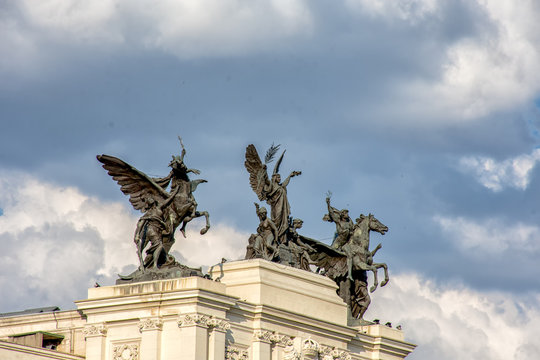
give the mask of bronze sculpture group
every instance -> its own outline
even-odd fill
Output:
[[[184,162],[186,151],[180,138],[182,151],[180,156],[173,156],[168,166],[172,169],[169,174],[162,178],[152,178],[143,173],[120,159],[107,155],[98,155],[97,158],[112,177],[120,186],[123,193],[128,196],[133,207],[137,210],[144,212],[137,225],[134,238],[140,263],[139,268],[132,274],[122,277],[116,282],[153,280],[176,276],[203,275],[199,269],[192,269],[177,262],[169,252],[175,241],[174,236],[176,228],[182,224],[180,231],[185,237],[186,224],[194,218],[204,216],[206,220],[206,226],[199,233],[205,234],[210,227],[208,211],[197,211],[197,205],[193,193],[196,189],[198,184],[207,182],[202,179],[190,180],[188,173],[200,174],[199,170],[188,168]],[[145,257],[142,252],[147,252]]]
[[[389,279],[387,264],[373,262],[373,256],[381,247],[381,243],[370,252],[370,232],[374,231],[384,235],[389,229],[371,214],[361,215],[353,222],[347,209],[339,210],[331,206],[331,193],[326,194],[327,213],[322,220],[334,223],[336,230],[331,246],[297,233],[304,223],[300,219],[291,217],[291,210],[287,195],[287,187],[291,178],[302,174],[294,170],[282,183],[279,171],[285,151],[281,154],[270,177],[266,166],[272,162],[279,149],[279,145],[272,145],[266,154],[264,164],[261,160],[254,145],[247,145],[245,157],[245,166],[249,174],[250,185],[260,201],[265,201],[270,207],[270,217],[264,207],[255,202],[255,209],[259,222],[256,233],[251,235],[248,241],[245,259],[259,258],[308,271],[315,271],[331,278],[339,287],[338,294],[349,306],[353,317],[361,320],[371,301],[369,293],[375,291],[378,285],[377,270],[383,268],[385,277],[380,286],[385,286]],[[140,264],[138,269],[130,275],[120,277],[117,283],[151,280],[195,275],[203,276],[201,269],[193,269],[178,263],[169,253],[174,242],[174,232],[181,224],[180,231],[184,237],[186,225],[194,218],[204,216],[207,224],[199,233],[204,234],[210,229],[209,216],[206,211],[198,211],[193,193],[198,185],[206,180],[189,180],[188,173],[199,174],[198,170],[189,168],[184,164],[185,149],[179,137],[182,150],[181,155],[172,157],[170,174],[162,178],[151,178],[118,158],[100,154],[97,159],[120,186],[123,193],[128,195],[134,208],[144,213],[137,223],[134,239]],[[373,273],[374,283],[368,291],[368,271]]]

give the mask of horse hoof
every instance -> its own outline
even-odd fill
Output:
[[[372,293],[376,290],[377,286],[373,285],[375,286],[373,286],[370,288],[370,292]]]
[[[200,234],[203,235],[208,231],[208,228],[203,228],[202,230],[201,228]]]
[[[380,285],[381,287],[386,285],[388,282],[388,280],[384,280]]]

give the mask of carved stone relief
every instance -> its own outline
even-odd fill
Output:
[[[235,346],[230,345],[226,347],[226,354],[225,359],[228,360],[248,360],[249,358],[249,354],[247,350],[241,349]]]
[[[226,331],[230,329],[230,324],[227,320],[218,318],[211,316],[207,321],[207,326],[208,326],[210,330]]]
[[[88,325],[83,329],[83,333],[85,337],[101,336],[105,336],[107,332],[107,331],[106,327],[102,324],[91,324],[93,325]]]
[[[349,352],[337,349],[335,347],[331,347],[323,345],[321,345],[320,348],[320,356],[321,360],[350,360],[351,358],[350,354]]]
[[[138,325],[139,330],[142,334],[143,331],[157,330],[161,330],[163,325],[163,322],[159,319],[150,318],[146,318],[141,320]]]
[[[271,338],[273,334],[273,332],[265,330],[255,330],[253,337],[254,341],[260,341],[264,342],[271,343]]]
[[[114,345],[113,350],[113,360],[139,360],[139,344],[120,344],[118,345]]]
[[[200,314],[188,314],[180,317],[178,321],[178,326],[180,327],[191,326],[195,326],[208,327],[208,322],[210,319],[210,317],[206,315]]]

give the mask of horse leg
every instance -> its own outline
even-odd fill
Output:
[[[200,230],[200,234],[203,235],[209,230],[210,226],[209,217],[209,213],[206,211],[195,211],[195,216],[193,217],[199,217],[204,216],[206,220],[206,227]]]
[[[378,286],[378,279],[377,272],[377,268],[373,266],[370,266],[369,269],[370,270],[373,272],[374,278],[374,283],[370,289],[370,292],[374,292]]]
[[[374,263],[373,266],[377,268],[383,268],[384,270],[385,278],[383,282],[382,281],[381,286],[385,286],[388,282],[389,280],[388,269],[387,264],[383,263]]]

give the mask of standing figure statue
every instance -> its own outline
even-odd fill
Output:
[[[265,207],[260,207],[256,202],[255,204],[257,216],[259,217],[260,223],[257,229],[257,234],[252,234],[249,239],[245,259],[261,258],[266,260],[271,261],[276,257],[278,231],[273,221],[267,217],[267,211]]]
[[[163,215],[165,209],[172,201],[179,188],[172,195],[160,204],[154,197],[147,197],[142,200],[146,203],[145,214],[139,220],[136,227],[134,241],[137,247],[137,252],[140,263],[139,269],[144,272],[144,269],[150,267],[157,268],[159,263],[164,263],[167,259],[168,255],[163,246],[163,239],[171,237],[173,229],[170,222],[167,223]],[[150,247],[146,250],[147,256],[143,260],[143,251],[149,243]]]
[[[194,275],[192,270],[180,264],[169,253],[175,241],[174,236],[175,229],[182,224],[180,232],[185,236],[185,225],[194,218],[204,216],[206,220],[206,226],[199,232],[204,235],[210,227],[209,214],[205,211],[197,211],[197,205],[193,193],[199,184],[207,181],[202,179],[189,181],[188,173],[200,174],[198,170],[188,168],[184,162],[186,150],[179,136],[182,151],[180,156],[173,156],[169,164],[171,171],[165,178],[151,178],[127,163],[115,157],[107,155],[98,155],[97,159],[120,186],[122,192],[129,197],[130,202],[134,208],[145,212],[138,222],[134,240],[137,246],[137,251],[140,263],[139,269],[131,275],[121,276],[121,280],[134,281],[143,281],[147,278],[152,279],[169,277],[166,269],[171,268],[175,274]],[[153,269],[154,273],[143,275],[148,269]],[[143,260],[142,253],[146,247],[146,256]],[[157,269],[162,272],[156,274]],[[170,191],[165,190],[170,186]]]
[[[286,241],[286,234],[289,227],[290,207],[287,196],[287,187],[291,178],[300,175],[301,171],[293,171],[282,183],[279,170],[285,151],[281,155],[275,166],[271,177],[268,176],[267,170],[267,166],[273,159],[280,146],[276,146],[272,145],[267,152],[265,158],[265,163],[263,164],[254,145],[251,144],[246,147],[245,162],[245,166],[250,175],[250,184],[253,190],[257,195],[260,201],[265,201],[271,206],[271,218],[278,230],[278,235],[277,242],[282,243]]]

